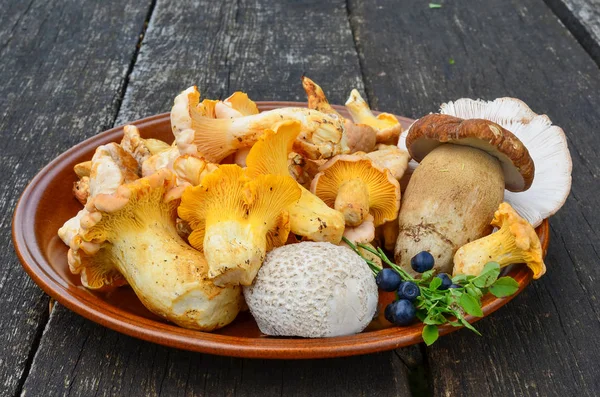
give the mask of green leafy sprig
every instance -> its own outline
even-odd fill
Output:
[[[358,248],[368,251],[379,258],[392,269],[398,273],[403,281],[411,281],[418,285],[421,293],[414,303],[416,310],[416,317],[425,325],[422,332],[423,339],[428,346],[434,343],[439,337],[438,327],[445,324],[449,324],[455,327],[464,326],[477,334],[481,335],[465,318],[466,314],[478,317],[483,317],[481,298],[489,292],[499,298],[507,297],[518,291],[519,285],[512,277],[500,277],[500,265],[495,262],[490,262],[485,265],[482,271],[478,276],[466,275],[458,275],[452,278],[452,282],[459,287],[440,290],[442,280],[434,275],[434,269],[421,274],[421,278],[417,280],[389,259],[381,248],[374,249],[364,244],[354,244],[345,238],[346,244],[364,259],[376,276],[380,270],[373,261],[365,257]]]

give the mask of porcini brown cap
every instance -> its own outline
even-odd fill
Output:
[[[463,119],[449,115],[437,114],[430,114],[418,120],[411,126],[406,139],[406,146],[412,158],[419,162],[430,152],[441,144],[448,143],[470,146],[484,151],[498,159],[504,172],[506,189],[517,192],[527,190],[532,184],[535,172],[534,163],[525,145],[513,134],[496,123],[483,119]]]

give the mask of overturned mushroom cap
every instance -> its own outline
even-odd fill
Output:
[[[371,160],[359,155],[339,155],[330,160],[320,168],[320,172],[314,178],[311,185],[311,191],[324,201],[329,206],[336,209],[344,214],[347,225],[356,226],[363,222],[369,213],[373,216],[375,226],[394,219],[397,217],[400,204],[400,189],[398,181],[392,177],[389,171],[375,165]]]
[[[551,120],[545,115],[539,115],[535,113],[523,102],[514,98],[499,98],[493,101],[486,101],[463,98],[453,102],[444,103],[441,107],[441,113],[463,118],[480,118],[492,121],[509,130],[524,144],[535,164],[535,177],[529,189],[524,192],[505,192],[505,199],[519,214],[527,219],[534,227],[539,225],[543,220],[557,212],[563,205],[570,191],[572,163],[565,135],[561,128],[552,124]]]
[[[431,114],[421,118],[411,125],[406,140],[406,145],[410,154],[415,160],[420,162],[427,154],[442,144],[448,143],[473,147],[486,152],[499,160],[503,170],[506,189],[514,191],[520,191],[527,190],[531,185],[534,175],[534,163],[525,145],[513,134],[496,123],[483,119],[463,119],[453,116],[438,114]],[[460,163],[460,158],[455,160]]]
[[[360,124],[365,124],[372,127],[376,130],[376,143],[397,144],[399,135],[402,131],[402,126],[394,115],[387,113],[381,113],[376,116],[373,114],[365,100],[361,96],[357,89],[353,89],[345,105],[355,123]]]
[[[171,114],[172,127],[178,147],[182,153],[199,153],[210,161],[217,162],[241,148],[252,146],[263,134],[265,129],[271,128],[278,122],[289,120],[295,120],[300,122],[302,127],[300,135],[294,144],[294,150],[312,159],[328,158],[340,153],[345,153],[349,151],[342,119],[334,115],[329,115],[313,110],[302,108],[279,108],[253,115],[226,119],[214,119],[201,115],[196,106],[199,99],[199,92],[193,87],[177,96]]]

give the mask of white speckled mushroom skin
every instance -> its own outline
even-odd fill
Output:
[[[348,248],[327,243],[305,242],[281,247],[269,252],[252,286],[244,287],[244,294],[247,303],[261,331],[268,335],[314,337],[329,337],[359,333],[369,324],[375,313],[378,300],[378,290],[372,273],[367,264]]]
[[[399,232],[395,249],[395,262],[411,274],[417,274],[411,269],[410,261],[413,256],[422,251],[429,251],[435,259],[435,269],[439,272],[452,273],[453,256],[458,248],[467,243],[488,234],[491,230],[490,223],[497,208],[503,200],[504,192],[504,177],[499,161],[485,152],[475,148],[451,144],[444,144],[435,149],[426,156],[414,172],[404,194],[399,216]]]

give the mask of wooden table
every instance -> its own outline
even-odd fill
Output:
[[[600,279],[600,0],[441,0],[442,8],[430,8],[426,0],[386,1],[248,1],[226,2],[198,0],[78,0],[44,1],[0,0],[0,128],[2,140],[0,167],[4,180],[0,198],[3,250],[0,254],[1,331],[0,358],[0,395],[52,396],[57,395],[193,396],[200,395],[311,395],[560,396],[590,396],[600,394],[600,312],[598,286]],[[305,361],[274,361],[226,358],[180,351],[136,340],[90,322],[57,304],[49,313],[49,298],[24,274],[10,243],[11,214],[21,191],[40,168],[69,147],[110,127],[169,109],[176,93],[195,83],[208,98],[224,97],[235,90],[243,90],[256,100],[305,100],[299,78],[304,73],[322,85],[333,103],[343,103],[352,87],[364,92],[373,108],[417,118],[437,109],[442,102],[462,97],[491,99],[502,96],[520,97],[537,112],[546,114],[567,133],[573,161],[573,188],[564,208],[551,219],[551,244],[546,261],[549,271],[508,305],[477,324],[484,336],[478,337],[465,329],[445,337],[429,348],[424,345],[353,358]]]

